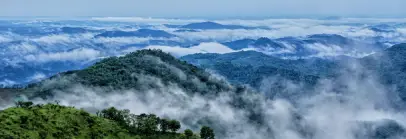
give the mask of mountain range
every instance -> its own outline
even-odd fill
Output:
[[[216,138],[227,139],[266,139],[270,138],[307,139],[343,138],[358,139],[406,139],[405,105],[406,99],[405,90],[406,45],[404,41],[404,21],[400,20],[382,23],[374,20],[337,18],[321,19],[214,20],[210,21],[173,19],[169,20],[161,20],[139,18],[123,21],[112,18],[102,21],[100,17],[92,20],[24,20],[0,21],[0,84],[4,85],[0,90],[0,138],[124,138],[147,139],[212,139]]]

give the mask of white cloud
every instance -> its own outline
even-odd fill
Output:
[[[41,36],[43,37],[28,39],[35,42],[44,44],[49,45],[51,45],[61,43],[76,43],[80,42],[84,40],[88,40],[92,39],[95,34],[91,33],[86,33],[82,34],[71,35],[67,34],[60,34],[56,35],[56,34],[45,36]]]
[[[0,36],[0,43],[7,42],[11,41],[11,39],[4,36]]]
[[[33,76],[29,77],[27,81],[39,81],[46,78],[46,75],[42,73],[35,73]]]
[[[33,53],[37,52],[38,50],[37,46],[30,44],[26,43],[22,43],[22,44],[13,45],[9,46],[9,50],[16,53],[20,53],[24,54]]]
[[[7,79],[0,81],[0,85],[7,86],[11,86],[17,84],[17,82],[10,80]]]
[[[224,134],[215,136],[227,139],[267,139],[271,138],[282,139],[369,139],[369,136],[364,136],[365,122],[381,122],[387,119],[395,121],[402,126],[406,126],[406,114],[404,110],[395,110],[390,104],[389,92],[372,74],[364,75],[364,70],[356,64],[349,62],[350,69],[334,80],[322,80],[310,94],[301,94],[301,97],[293,100],[281,98],[269,99],[260,93],[244,92],[238,101],[256,105],[251,108],[236,108],[231,103],[236,94],[232,92],[221,92],[217,97],[209,98],[198,95],[190,95],[175,84],[165,85],[157,78],[149,78],[149,82],[156,84],[155,88],[140,92],[136,90],[116,90],[107,92],[101,88],[92,88],[80,85],[74,86],[65,92],[57,91],[54,100],[59,100],[61,104],[83,108],[93,111],[113,106],[120,109],[128,109],[134,114],[147,113],[153,113],[161,116],[173,118],[182,121],[182,129],[191,128],[197,131],[196,126],[200,126],[200,121],[204,119],[212,119],[210,126],[216,129],[225,130]],[[280,86],[282,90],[289,90],[285,93],[294,93],[305,88],[299,84],[290,83]],[[260,127],[257,123],[250,123],[249,112],[255,112],[263,117]],[[272,84],[266,78],[263,82],[264,91],[271,91]],[[277,79],[276,82],[288,82],[283,79]],[[33,101],[44,103],[41,99]]]
[[[158,45],[148,46],[142,49],[160,49],[173,55],[178,57],[191,54],[200,53],[217,53],[221,54],[235,52],[235,51],[229,48],[228,47],[218,43],[211,42],[209,43],[202,43],[196,46],[193,46],[188,48],[176,46],[160,46]],[[125,50],[124,52],[128,52],[128,49],[127,51]],[[131,48],[130,50],[135,50]]]
[[[47,53],[41,53],[33,55],[33,54],[25,56],[24,58],[26,61],[33,62],[37,62],[42,63],[46,62],[59,61],[82,61],[95,59],[101,56],[101,52],[93,49],[85,48],[81,48],[70,51],[63,52]]]

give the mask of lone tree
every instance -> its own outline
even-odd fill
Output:
[[[168,125],[170,130],[174,133],[174,132],[178,131],[181,127],[180,122],[175,120],[170,120]]]
[[[200,133],[201,139],[215,139],[214,131],[209,127],[205,126],[204,125],[201,129]]]
[[[189,129],[186,129],[184,132],[185,135],[187,139],[191,139],[191,138],[193,135],[193,131]]]

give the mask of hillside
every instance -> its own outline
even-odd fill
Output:
[[[374,54],[364,58],[360,59],[360,61],[364,66],[367,69],[375,74],[377,74],[383,84],[388,85],[394,86],[396,88],[395,91],[400,93],[399,95],[404,102],[406,99],[406,94],[404,93],[406,90],[406,54],[406,43],[401,44],[395,45],[387,49],[381,53]]]
[[[336,64],[325,60],[314,59],[312,60],[285,60],[263,54],[263,53],[252,51],[242,51],[240,52],[230,53],[221,55],[219,54],[197,54],[185,56],[181,58],[186,61],[201,67],[211,69],[226,77],[230,81],[233,83],[242,84],[248,84],[256,88],[260,87],[262,79],[267,78],[265,77],[280,76],[286,79],[299,82],[304,82],[310,84],[315,84],[320,77],[330,76]]]
[[[165,53],[160,50],[140,50],[121,57],[113,57],[107,58],[83,70],[65,72],[52,77],[39,83],[29,85],[25,90],[24,93],[32,97],[42,96],[40,97],[52,96],[53,91],[66,89],[75,85],[95,86],[113,89],[133,89],[142,91],[159,88],[163,86],[167,86],[174,85],[181,88],[186,92],[190,93],[211,94],[215,94],[219,92],[228,91],[232,89],[225,81],[219,80],[213,77],[208,73],[192,65],[177,59],[169,54]]]
[[[217,110],[217,102],[213,103],[212,101],[218,101],[225,107],[235,110],[243,111],[248,110],[244,115],[237,115],[244,120],[248,120],[240,124],[263,123],[263,116],[261,108],[257,108],[259,101],[250,101],[256,97],[245,98],[255,93],[244,87],[238,86],[234,87],[224,80],[220,79],[201,69],[193,65],[187,63],[159,50],[140,50],[121,57],[113,57],[102,60],[94,65],[82,70],[72,71],[61,73],[50,78],[15,91],[15,99],[20,99],[32,101],[41,100],[41,102],[45,101],[62,100],[70,101],[70,105],[91,104],[88,108],[92,109],[99,108],[98,104],[93,103],[106,101],[111,106],[119,105],[125,103],[133,110],[151,111],[167,117],[175,117],[179,114],[167,115],[165,108],[172,109],[180,109],[184,112],[182,117],[176,117],[189,127],[196,131],[201,126],[207,125],[213,128],[215,133],[220,137],[230,136],[228,132],[232,130],[229,124],[221,123],[221,119],[216,118],[213,114],[219,114],[207,112]],[[202,102],[195,105],[196,98]],[[159,107],[147,107],[151,105],[159,105]],[[75,99],[86,99],[81,102]],[[226,95],[228,99],[222,100]]]
[[[32,139],[47,138],[73,138],[84,139],[93,138],[116,139],[186,139],[186,134],[174,133],[180,128],[180,124],[173,128],[170,126],[180,122],[162,119],[153,115],[145,115],[147,114],[135,115],[131,114],[126,110],[116,110],[115,108],[111,108],[100,111],[97,115],[93,115],[87,112],[70,107],[63,106],[56,104],[51,104],[41,105],[43,104],[34,105],[30,102],[20,102],[17,106],[0,111],[0,138],[28,138]],[[168,130],[161,130],[165,128],[158,129],[158,127],[162,127],[162,121],[170,121],[169,124]],[[193,134],[193,132],[188,135],[190,139],[198,138],[198,136]],[[152,120],[156,122],[148,123],[148,120]],[[173,132],[169,132],[171,129]]]

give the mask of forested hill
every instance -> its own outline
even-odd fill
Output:
[[[240,51],[242,52],[237,52],[225,54],[198,54],[188,55],[180,58],[188,62],[203,68],[211,69],[226,77],[231,82],[237,84],[248,84],[258,89],[261,85],[262,80],[268,77],[279,77],[297,82],[301,82],[307,84],[312,85],[316,84],[318,79],[322,77],[331,76],[334,69],[337,65],[335,63],[328,61],[319,59],[297,60],[286,60],[267,55],[260,52],[250,51]]]
[[[197,67],[177,59],[169,54],[158,50],[140,50],[121,57],[111,57],[103,60],[86,69],[61,73],[38,83],[30,85],[24,88],[14,89],[2,89],[5,93],[14,92],[17,96],[13,100],[22,100],[34,101],[41,97],[41,101],[49,101],[68,98],[62,97],[51,99],[57,94],[63,94],[67,96],[90,93],[85,90],[80,90],[80,88],[98,89],[97,94],[115,94],[119,95],[127,90],[131,90],[136,95],[142,96],[143,94],[151,91],[157,94],[163,93],[179,95],[175,93],[184,92],[191,97],[185,95],[185,99],[191,99],[194,93],[205,98],[216,96],[222,92],[235,92],[242,91],[243,87],[238,89],[230,85],[225,81],[213,76],[209,73]],[[47,137],[54,138],[65,137],[92,138],[97,133],[101,133],[95,138],[126,138],[149,139],[191,139],[199,137],[189,132],[184,134],[175,133],[180,128],[174,129],[170,135],[163,131],[161,133],[158,129],[162,130],[161,123],[156,123],[159,118],[154,115],[129,115],[129,111],[121,111],[114,109],[105,110],[103,115],[98,117],[90,114],[85,111],[53,104],[43,105],[35,105],[24,103],[23,105],[7,109],[0,112],[0,118],[5,119],[0,122],[0,133],[1,137],[22,138],[40,138]],[[199,126],[206,125],[211,126],[216,124],[211,119],[207,119],[193,115],[187,115],[185,119],[198,118],[203,118],[199,122],[188,123],[187,127],[192,127],[196,131]],[[213,139],[211,134],[219,132],[219,127],[214,127],[215,130],[205,127],[202,132],[205,139]],[[139,129],[139,125],[130,125],[135,121],[140,121],[139,116],[144,121],[147,127]],[[237,100],[229,102],[236,106],[242,105],[249,107],[246,102],[239,102]],[[143,106],[133,105],[134,109]],[[119,113],[119,118],[113,117]],[[126,121],[129,119],[135,119],[132,121]],[[186,101],[181,103],[187,105]],[[71,91],[78,88],[78,91]],[[124,118],[120,117],[124,113]]]
[[[396,90],[394,91],[399,93],[399,97],[404,101],[406,101],[406,43],[401,43],[403,44],[398,44],[391,47],[380,53],[377,53],[360,59],[360,63],[361,62],[365,68],[377,75],[381,82],[386,85],[393,85]]]
[[[224,91],[230,91],[232,88],[226,81],[220,80],[212,76],[207,72],[183,61],[179,60],[167,53],[163,52],[160,50],[140,50],[121,57],[113,57],[107,58],[97,63],[90,67],[83,70],[65,72],[52,77],[39,83],[33,84],[24,89],[24,93],[32,97],[42,96],[43,97],[52,95],[54,90],[62,90],[78,84],[88,86],[109,88],[110,89],[133,89],[141,91],[160,88],[163,86],[175,86],[179,87],[188,93],[213,94]]]
[[[5,139],[15,139],[19,138],[34,139],[54,139],[66,138],[89,139],[174,139],[194,139],[215,137],[212,129],[208,127],[201,127],[201,136],[188,129],[183,132],[178,130],[182,127],[181,126],[179,121],[161,118],[153,114],[144,114],[136,115],[132,114],[127,110],[118,110],[113,107],[99,111],[96,116],[83,110],[79,110],[74,108],[50,103],[45,105],[41,104],[33,105],[33,102],[18,102],[17,106],[0,111],[0,138]]]
[[[222,95],[228,95],[231,99],[221,100],[223,105],[238,110],[249,110],[243,117],[252,120],[248,122],[263,123],[260,108],[253,108],[259,105],[259,101],[252,101],[248,99],[243,99],[249,94],[255,94],[244,87],[234,87],[224,80],[220,79],[201,69],[178,59],[160,50],[140,50],[121,57],[115,57],[107,58],[86,69],[61,73],[38,83],[30,85],[24,88],[16,89],[17,94],[19,94],[17,98],[34,102],[40,98],[41,101],[64,100],[69,100],[69,97],[83,97],[89,94],[96,96],[111,95],[124,96],[128,99],[118,103],[130,103],[134,101],[131,105],[134,109],[140,108],[146,111],[154,111],[144,106],[152,104],[160,99],[165,102],[163,107],[170,107],[188,109],[183,117],[176,119],[182,121],[187,127],[191,127],[195,132],[199,126],[210,126],[219,138],[227,136],[229,129],[217,118],[211,116],[205,111],[210,111],[217,109],[217,105],[213,106],[208,100],[216,99]],[[204,101],[195,107],[190,107],[195,99]],[[99,98],[111,101],[119,101],[114,98],[105,97]],[[152,98],[146,98],[151,91],[156,96]],[[86,98],[90,101],[100,101],[96,98]],[[92,92],[85,89],[93,89],[97,91]],[[75,100],[71,98],[73,102],[82,103]],[[144,105],[136,105],[143,102]],[[130,90],[131,94],[127,93]],[[177,102],[171,102],[178,100]]]

